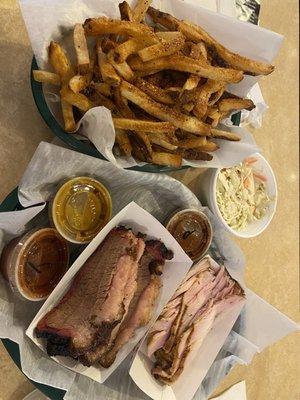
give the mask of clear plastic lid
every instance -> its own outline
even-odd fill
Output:
[[[75,177],[64,183],[59,189],[51,203],[50,210],[52,220],[54,225],[63,237],[74,243],[88,243],[95,237],[111,218],[112,208],[111,196],[105,186],[95,179],[90,177]]]
[[[168,230],[174,237],[189,257],[194,261],[199,260],[207,251],[211,245],[212,237],[212,228],[209,219],[204,213],[199,210],[193,209],[186,209],[184,210],[177,210],[171,215],[166,225]]]
[[[8,281],[12,289],[19,297],[34,301],[39,301],[45,299],[50,294],[66,271],[69,263],[69,249],[67,241],[53,228],[45,228],[41,229],[36,229],[14,239],[6,245],[2,253],[1,260],[1,270],[3,275]]]

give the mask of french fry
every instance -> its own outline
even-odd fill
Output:
[[[121,94],[120,89],[119,87],[115,87],[114,89],[113,87],[113,99],[116,106],[121,116],[125,118],[134,119],[135,117],[134,113],[133,112],[129,107],[126,99],[123,98]]]
[[[227,99],[223,99],[219,100],[217,104],[218,108],[221,113],[229,113],[232,111],[245,109],[247,110],[251,110],[256,107],[255,106],[252,100],[248,99],[233,99],[229,98]]]
[[[211,141],[207,141],[204,145],[198,147],[199,150],[206,152],[213,152],[219,149],[219,146],[215,143]]]
[[[206,124],[199,120],[195,118],[178,112],[172,108],[154,101],[148,96],[139,89],[132,85],[127,82],[123,81],[120,86],[121,94],[130,101],[142,108],[148,113],[161,120],[170,122],[178,128],[194,133],[198,135],[210,135],[210,127]]]
[[[213,128],[217,127],[221,118],[221,116],[222,116],[217,107],[208,107],[207,110],[205,117],[205,121],[210,124]]]
[[[147,157],[147,161],[148,160],[152,158],[152,154],[153,152],[151,144],[147,134],[146,133],[141,131],[136,131],[134,130],[129,132],[133,135],[139,138],[139,140],[143,145],[146,150]]]
[[[136,135],[131,131],[128,132],[128,133],[132,147],[132,154],[135,159],[142,161],[147,162],[151,161],[151,157],[147,149],[147,148],[142,139],[140,139],[138,135]]]
[[[178,146],[178,139],[176,135],[176,130],[175,133],[165,132],[163,135],[163,136],[165,139],[166,140],[170,143],[174,145]]]
[[[200,43],[204,41],[205,42],[204,38],[203,37],[200,33],[196,31],[194,26],[191,24],[185,21],[178,21],[178,25],[177,29],[189,40],[196,43]]]
[[[188,91],[186,91],[180,92],[180,97],[179,99],[181,104],[187,104],[191,102],[195,104],[200,94],[201,88],[195,88]]]
[[[104,17],[98,18],[90,18],[85,21],[84,26],[85,32],[87,36],[97,36],[105,34],[125,35],[139,39],[144,41],[150,45],[158,43],[159,41],[154,32],[146,25],[135,22],[123,21],[111,19]]]
[[[63,100],[61,100],[61,106],[64,123],[65,131],[69,132],[73,132],[75,130],[76,126],[75,120],[74,118],[73,109],[72,105],[67,102]]]
[[[60,92],[61,96],[61,99],[70,104],[77,107],[79,109],[84,112],[88,111],[88,110],[94,106],[93,102],[92,102],[84,95],[80,93],[74,93],[73,91],[66,87],[64,87]]]
[[[121,77],[128,81],[130,81],[134,79],[134,74],[132,70],[126,61],[119,63],[115,62],[114,55],[114,50],[111,50],[107,55],[107,59],[118,73]]]
[[[116,135],[116,141],[119,146],[120,149],[125,156],[129,157],[131,154],[132,150],[132,146],[130,142],[129,138],[126,132],[122,130],[117,130],[115,131]]]
[[[90,84],[93,78],[94,70],[97,56],[97,52],[96,48],[94,48],[92,54],[92,55],[89,61],[89,65],[87,73],[84,75],[76,75],[71,78],[68,85],[70,89],[76,93],[80,92],[86,89]]]
[[[109,51],[114,50],[117,46],[117,44],[115,40],[114,40],[110,37],[104,37],[101,42],[101,47],[103,52],[107,54]]]
[[[94,82],[92,86],[96,91],[96,92],[101,94],[106,97],[110,97],[112,94],[112,89],[110,85],[106,83],[102,82]]]
[[[174,104],[174,100],[170,94],[165,90],[161,88],[158,86],[156,86],[151,83],[144,80],[140,78],[138,78],[134,80],[134,85],[137,87],[153,99],[161,103],[169,105]]]
[[[201,79],[201,77],[197,75],[191,74],[187,80],[186,81],[182,89],[182,92],[187,91],[189,91],[197,87]]]
[[[49,60],[55,72],[60,76],[62,83],[68,82],[73,75],[74,77],[74,71],[70,61],[67,56],[67,55],[63,49],[57,42],[51,41],[49,48]]]
[[[208,50],[214,58],[214,54],[217,54],[219,58],[229,65],[230,67],[235,69],[244,71],[245,73],[249,73],[253,75],[267,75],[273,72],[275,67],[272,65],[264,62],[252,60],[246,57],[240,55],[231,51],[222,45],[209,35],[205,30],[198,26],[190,23],[185,23],[185,25],[190,25],[199,36],[199,38],[209,45]]]
[[[204,42],[209,46],[208,50],[214,57],[214,53],[230,67],[239,70],[255,75],[267,75],[274,71],[274,67],[270,64],[252,60],[235,53],[229,50],[220,44],[203,29],[197,25],[184,21],[180,21],[167,13],[163,13],[149,6],[148,13],[155,22],[160,24],[170,30],[178,30],[183,33],[186,38],[197,43]]]
[[[197,87],[201,79],[200,75],[190,74],[189,78],[186,81],[182,89],[182,92],[191,90]],[[203,57],[203,51],[201,47],[192,43],[189,56],[194,59],[197,60],[201,60],[201,58],[207,59],[204,55]]]
[[[62,85],[61,84],[61,79],[59,75],[55,73],[46,71],[38,70],[33,70],[33,77],[35,81],[42,83],[52,84],[58,86]]]
[[[166,136],[161,134],[152,134],[154,133],[148,135],[148,137],[151,144],[155,144],[168,150],[173,151],[177,150],[178,146],[171,143],[170,142]]]
[[[219,147],[216,143],[207,140],[206,137],[201,137],[197,138],[191,138],[182,140],[178,142],[178,147],[182,148],[183,149],[197,149],[201,151],[207,152],[211,152],[216,151]]]
[[[230,141],[240,141],[241,139],[239,136],[233,133],[232,132],[215,129],[211,129],[211,135],[213,138],[229,140]]]
[[[88,75],[76,75],[72,77],[69,82],[69,87],[73,92],[77,93],[82,91],[88,86],[90,82],[90,77],[89,79]]]
[[[208,57],[207,52],[205,45],[203,41],[202,41],[198,43],[197,42],[197,47],[199,48],[203,58],[207,60]],[[192,55],[191,56],[193,59]]]
[[[150,133],[169,133],[173,134],[175,132],[175,128],[173,124],[169,122],[156,122],[124,118],[113,118],[114,125],[116,129],[131,130]]]
[[[205,136],[201,137],[196,137],[185,139],[179,141],[178,144],[179,147],[184,149],[188,149],[200,147],[206,144],[207,142],[207,140]]]
[[[145,62],[162,57],[171,55],[178,52],[181,49],[185,42],[184,35],[177,37],[169,41],[165,41],[161,43],[150,46],[138,51],[138,54],[142,60],[143,61]]]
[[[163,41],[167,41],[167,42],[172,40],[176,40],[182,38],[182,36],[181,32],[171,31],[158,31],[157,33],[156,31],[156,36]]]
[[[152,163],[159,165],[161,165],[173,167],[180,167],[182,162],[182,156],[179,154],[174,154],[162,152],[153,152],[152,155]]]
[[[95,95],[91,97],[94,104],[94,106],[103,106],[110,110],[113,114],[116,110],[116,107],[112,100],[111,100],[99,92],[98,93],[95,89]]]
[[[117,63],[121,63],[125,62],[128,57],[132,54],[134,54],[145,47],[145,45],[143,42],[136,39],[130,39],[118,45],[114,50],[115,50],[114,57],[114,61]]]
[[[78,71],[80,75],[83,75],[88,73],[90,64],[89,53],[84,29],[82,25],[80,24],[75,24],[73,35],[74,46],[77,58]]]
[[[207,64],[207,55],[205,45],[204,46],[203,42],[199,43],[196,44],[191,42],[190,45],[190,52],[189,57],[193,58],[195,60],[201,61],[202,63]]]
[[[165,89],[166,92],[171,95],[174,99],[178,97],[182,92],[182,88],[181,87],[177,87],[175,86],[173,87],[169,87]]]
[[[208,64],[207,65],[201,64],[198,61],[182,55],[172,55],[152,60],[144,63],[137,58],[132,58],[129,62],[130,67],[135,71],[137,70],[142,71],[157,70],[155,71],[173,69],[171,70],[186,72],[198,75],[202,77],[218,81],[222,81],[230,83],[237,83],[243,79],[243,72],[232,69],[227,68],[215,67]]]
[[[188,160],[197,160],[210,161],[214,158],[213,157],[211,154],[207,153],[200,149],[194,148],[192,149],[184,149],[182,152],[182,157]]]
[[[208,102],[211,95],[215,92],[219,90],[224,88],[224,83],[209,79],[205,84],[200,87],[197,93],[196,97],[195,106],[193,110],[194,115],[201,119],[203,118],[207,111]]]
[[[169,31],[176,31],[178,27],[178,20],[174,17],[169,14],[159,11],[152,7],[148,7],[147,13],[152,19],[156,24],[159,24],[164,27]]]
[[[222,88],[215,92],[211,94],[210,98],[208,102],[208,106],[213,106],[216,102],[220,101],[219,100],[222,96],[224,92],[225,88],[224,86],[223,88]]]
[[[119,10],[120,12],[121,20],[129,21],[133,21],[133,14],[131,8],[127,2],[128,1],[123,1],[123,2],[119,4]]]
[[[141,22],[144,18],[148,8],[150,5],[152,1],[153,0],[138,0],[136,5],[133,11],[133,21],[137,22]]]
[[[162,88],[165,87],[164,82],[164,71],[160,71],[148,76],[146,81],[156,86],[158,86]]]
[[[57,42],[51,41],[49,48],[49,59],[50,63],[55,71],[60,77],[63,88],[62,90],[73,93],[71,90],[66,87],[69,81],[74,75],[74,71],[70,61],[67,55],[61,46]],[[74,131],[76,126],[73,111],[72,103],[70,101],[66,101],[61,94],[61,106],[64,122],[65,129],[68,133]]]
[[[134,73],[135,77],[139,77],[142,78],[150,76],[155,74],[161,71],[159,70],[150,70],[148,71],[134,71]]]
[[[104,82],[110,85],[115,86],[120,84],[121,80],[121,79],[111,64],[107,59],[107,55],[102,51],[100,40],[97,43],[97,49],[98,63],[101,75]]]
[[[194,104],[192,103],[188,103],[183,105],[182,104],[182,108],[185,112],[189,113],[193,110],[194,106]]]

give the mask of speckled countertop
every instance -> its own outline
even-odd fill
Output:
[[[285,35],[285,42],[276,63],[276,70],[272,75],[261,80],[261,85],[265,99],[269,106],[263,122],[263,127],[253,132],[258,144],[274,169],[277,178],[279,193],[277,213],[268,229],[258,238],[237,241],[247,257],[247,270],[246,275],[247,285],[260,296],[294,320],[299,321],[299,305],[298,242],[298,114],[298,0],[293,0],[263,0],[260,25]],[[29,81],[29,71],[32,54],[27,35],[16,0],[0,0],[0,171],[1,180],[0,201],[16,186],[40,140],[52,140],[52,134],[42,120],[35,107],[31,93]],[[250,366],[236,367],[222,383],[215,393],[219,393],[234,383],[246,378],[248,400],[300,400],[300,391],[299,334],[292,334],[256,356]],[[34,388],[16,367],[1,344],[0,349],[0,400],[20,400]],[[199,170],[184,170],[173,175],[193,189]]]

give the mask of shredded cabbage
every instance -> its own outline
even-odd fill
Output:
[[[217,203],[222,216],[228,225],[235,230],[242,230],[250,223],[261,218],[265,215],[271,200],[266,192],[266,178],[254,169],[253,165],[257,160],[253,158],[247,160],[235,167],[221,170],[218,176],[216,190]]]

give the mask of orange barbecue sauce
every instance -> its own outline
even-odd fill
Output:
[[[172,235],[177,241],[190,258],[194,261],[198,260],[206,251],[209,244],[210,244],[212,235],[210,224],[208,223],[207,218],[196,211],[188,210],[177,213],[172,217],[167,225],[167,228]]]
[[[0,262],[2,274],[10,283],[13,290],[25,298],[32,300],[38,300],[47,297],[53,290],[68,268],[69,256],[68,244],[55,229],[49,228],[44,228],[39,230],[29,232],[22,236],[14,239],[6,245],[2,253]]]
[[[20,255],[20,259],[18,271],[18,276],[19,284],[24,292],[29,296],[32,296],[41,298],[46,296],[51,293],[59,281],[66,271],[68,263],[68,257],[67,244],[57,234],[53,229],[43,230],[43,231],[25,246],[25,248]]]

